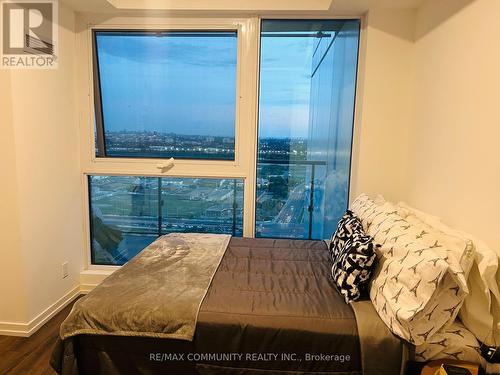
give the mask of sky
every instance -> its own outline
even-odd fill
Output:
[[[210,135],[234,137],[235,124],[237,40],[236,34],[224,33],[217,36],[134,36],[101,34],[97,37],[104,119],[107,131],[154,131],[193,135]],[[263,137],[307,137],[311,64],[311,58],[314,46],[314,38],[263,37],[261,47],[260,126],[259,135]]]
[[[108,131],[130,130],[135,131],[147,130],[183,134],[208,134],[228,136],[234,136],[234,126],[236,91],[236,36],[204,37],[172,37],[99,35],[98,40],[98,52],[105,126]]]
[[[259,137],[307,138],[308,134],[310,94],[312,66],[312,56],[316,39],[308,37],[271,37],[261,37],[261,61],[259,107]]]

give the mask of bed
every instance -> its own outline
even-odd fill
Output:
[[[109,329],[92,335],[83,330],[59,340],[51,360],[52,366],[61,374],[150,374],[161,373],[184,374],[319,374],[357,375],[362,374],[400,374],[406,350],[401,340],[392,335],[378,317],[369,300],[347,305],[336,290],[330,276],[331,263],[327,246],[324,241],[285,240],[238,238],[234,237],[229,240],[200,306],[192,339],[145,335],[118,334]],[[97,286],[102,296],[93,309],[105,309],[107,304],[113,304],[113,295],[138,287],[132,275],[127,276],[127,264],[116,279],[127,280],[127,286]],[[68,319],[89,300],[100,293],[94,291],[76,303]],[[112,311],[128,308],[115,303]],[[100,328],[106,324],[96,321],[93,326]],[[152,319],[146,312],[141,319]],[[380,360],[380,350],[384,350],[384,359]]]

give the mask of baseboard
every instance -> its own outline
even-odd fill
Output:
[[[76,286],[62,297],[29,322],[25,323],[0,322],[0,335],[16,336],[23,337],[29,337],[39,329],[55,315],[70,303],[77,297],[82,294],[86,294],[92,290],[108,276],[118,268],[111,268],[103,270],[86,270],[81,272],[80,277],[80,285]]]
[[[80,293],[82,294],[86,294],[88,293],[98,285],[99,284],[81,284],[80,287]]]
[[[80,290],[82,294],[86,294],[96,287],[98,285],[107,277],[117,270],[119,267],[108,267],[110,268],[99,270],[83,270],[80,274]]]
[[[80,284],[71,290],[58,300],[33,319],[26,323],[22,323],[0,322],[0,335],[4,335],[24,337],[29,337],[39,329],[55,315],[82,293]]]

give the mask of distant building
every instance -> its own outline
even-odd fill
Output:
[[[228,199],[231,199],[233,195],[233,190],[231,189],[218,189],[214,190],[211,190],[209,195],[208,196],[208,200],[213,201],[224,201]]]
[[[210,218],[218,219],[223,218],[232,218],[233,214],[233,210],[232,205],[228,204],[222,204],[218,205],[215,205],[210,207],[206,209],[205,213],[205,217]]]

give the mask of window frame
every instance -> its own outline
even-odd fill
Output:
[[[98,123],[95,112],[96,107],[102,110],[102,105],[96,106],[96,101],[100,99],[100,94],[94,78],[98,67],[94,59],[95,54],[94,31],[225,31],[235,31],[237,36],[236,97],[235,120],[235,160],[205,159],[176,159],[175,163],[182,165],[213,165],[229,167],[238,167],[241,163],[240,157],[243,143],[240,124],[242,120],[242,101],[244,86],[242,82],[244,76],[243,72],[248,64],[245,58],[245,50],[249,50],[248,41],[242,41],[249,28],[247,19],[194,19],[164,19],[162,23],[154,22],[150,24],[145,20],[149,18],[143,18],[144,24],[131,24],[128,18],[120,18],[96,24],[88,23],[84,42],[87,50],[87,62],[86,73],[89,81],[86,90],[89,96],[88,105],[88,117],[92,125],[88,130],[84,147],[91,153],[89,162],[97,164],[111,163],[118,164],[122,163],[149,164],[158,163],[169,158],[157,158],[115,157],[111,156],[97,157],[94,136],[94,128]],[[102,119],[102,113],[98,114]]]
[[[142,176],[169,177],[241,178],[244,182],[244,198],[243,237],[255,237],[255,206],[257,158],[260,68],[260,32],[261,22],[266,19],[358,19],[361,23],[357,81],[356,87],[353,147],[351,152],[350,197],[353,191],[357,191],[357,166],[359,158],[359,141],[366,49],[366,16],[336,16],[321,14],[274,13],[253,15],[229,15],[225,17],[215,17],[199,12],[192,12],[182,16],[162,15],[150,16],[143,14],[109,16],[105,14],[80,13],[76,18],[75,26],[76,34],[76,59],[78,63],[75,67],[77,108],[80,140],[80,167],[83,229],[82,234],[82,250],[83,269],[81,274],[83,291],[90,290],[94,284],[121,266],[91,264],[90,223],[90,194],[88,181],[89,175],[120,176],[138,175]],[[166,159],[148,158],[96,157],[94,128],[95,124],[94,92],[93,32],[107,30],[111,31],[126,30],[159,30],[178,31],[237,31],[236,101],[235,136],[235,160],[176,159],[174,165],[163,170],[159,167]]]
[[[236,89],[234,94],[235,104],[234,131],[235,131],[234,154],[234,159],[212,158],[194,158],[182,157],[176,158],[176,161],[184,160],[191,161],[197,161],[204,160],[209,161],[232,162],[236,161],[238,104],[238,68],[240,61],[239,49],[241,48],[239,38],[239,28],[213,29],[191,29],[173,28],[171,27],[167,29],[163,28],[154,28],[150,29],[144,28],[92,28],[92,34],[91,38],[92,48],[92,60],[94,109],[95,135],[97,142],[94,143],[94,155],[96,159],[108,158],[115,159],[152,159],[156,160],[167,159],[171,157],[170,155],[149,158],[141,156],[119,156],[107,155],[106,150],[106,143],[104,113],[102,98],[102,87],[99,60],[97,34],[102,32],[104,33],[108,32],[137,33],[151,34],[165,32],[235,32],[237,40],[236,84]],[[99,154],[104,156],[97,156],[97,150]]]
[[[261,34],[262,24],[266,21],[306,21],[323,20],[342,21],[346,22],[353,21],[358,21],[358,37],[356,63],[354,94],[353,103],[351,136],[349,166],[349,176],[347,190],[347,203],[351,202],[351,198],[353,195],[354,185],[353,181],[356,177],[353,164],[358,162],[359,152],[358,146],[359,142],[355,137],[359,134],[359,127],[362,92],[362,86],[360,82],[365,77],[360,73],[364,71],[366,44],[366,38],[365,31],[366,19],[362,17],[344,17],[310,16],[299,17],[289,16],[278,16],[259,17],[259,40],[258,51],[259,67],[258,82],[257,86],[258,90],[257,99],[257,126],[256,143],[255,180],[258,176],[257,169],[259,165],[258,159],[259,145],[260,105],[260,86],[261,82],[260,71],[260,65],[262,49],[261,43],[262,33]],[[254,201],[255,201],[253,222],[254,228],[253,238],[285,239],[288,237],[260,237],[256,236],[257,213],[256,209],[257,205],[256,187],[255,192]],[[309,222],[309,237],[302,240],[311,240],[312,222]],[[313,194],[310,197],[310,207],[313,203]],[[313,161],[313,167],[321,165]],[[314,177],[310,185],[314,188]]]
[[[88,175],[114,175],[121,176],[134,175],[159,177],[214,178],[238,178],[244,180],[244,202],[243,235],[249,237],[254,236],[253,205],[255,173],[257,118],[256,107],[258,64],[258,48],[260,29],[260,19],[253,17],[231,18],[196,18],[136,17],[121,16],[108,19],[105,15],[81,14],[77,19],[77,49],[77,86],[79,103],[81,184],[82,188],[83,232],[83,263],[85,271],[96,277],[95,273],[109,272],[120,267],[116,266],[91,264],[91,255],[89,198]],[[235,132],[235,160],[176,159],[174,165],[164,169],[159,167],[168,160],[161,158],[96,157],[95,133],[95,102],[93,36],[94,31],[120,31],[118,30],[145,31],[165,30],[170,31],[235,31],[237,36],[236,99]]]

